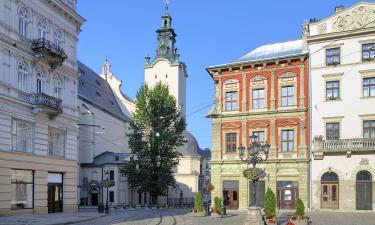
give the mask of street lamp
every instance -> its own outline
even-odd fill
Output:
[[[238,148],[241,161],[248,163],[246,164],[250,164],[253,166],[253,170],[255,170],[257,162],[258,163],[260,163],[267,160],[269,152],[270,145],[266,143],[264,144],[259,143],[257,135],[252,134],[250,137],[251,144],[250,145],[247,149],[241,144]],[[255,184],[258,179],[252,179],[253,185],[252,196],[252,200],[250,206],[256,207],[256,186]]]

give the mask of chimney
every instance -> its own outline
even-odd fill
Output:
[[[335,9],[335,13],[336,13],[340,12],[344,10],[344,6],[336,6]]]

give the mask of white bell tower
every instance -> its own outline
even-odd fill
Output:
[[[171,25],[172,19],[168,11],[168,1],[166,1],[165,8],[165,12],[162,18],[162,23],[160,28],[156,31],[158,35],[158,46],[155,58],[152,62],[149,56],[146,57],[145,74],[145,83],[152,86],[159,82],[163,82],[169,86],[170,94],[176,98],[177,104],[181,110],[181,114],[186,118],[186,67],[185,63],[179,61],[179,54],[175,45],[177,35]]]

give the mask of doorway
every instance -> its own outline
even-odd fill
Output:
[[[48,185],[48,213],[52,213],[61,212],[63,211],[63,188],[62,184],[58,184],[50,183]]]
[[[239,203],[239,185],[238,181],[224,181],[223,184],[223,204],[227,206],[225,207],[228,209],[238,209]]]
[[[356,209],[359,210],[372,210],[372,179],[371,174],[367,171],[359,171],[356,177]]]
[[[337,174],[333,172],[328,172],[324,174],[323,174],[321,178],[321,208],[334,209],[338,209],[339,207],[339,180]]]
[[[279,209],[295,209],[296,205],[296,201],[298,197],[298,182],[292,181],[278,181],[277,184],[277,201]]]

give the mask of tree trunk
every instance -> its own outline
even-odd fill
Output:
[[[151,201],[152,199],[152,205],[157,205],[157,195],[152,195]]]

